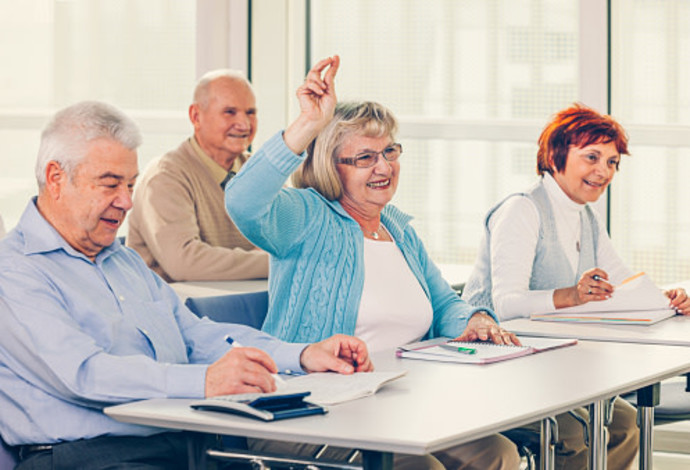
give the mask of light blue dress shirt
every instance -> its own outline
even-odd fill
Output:
[[[300,370],[299,357],[305,345],[284,343],[266,334],[241,325],[221,324],[197,317],[183,305],[173,290],[144,264],[137,254],[117,241],[98,254],[94,262],[72,248],[38,212],[34,200],[29,203],[17,226],[0,241],[0,434],[11,445],[68,441],[105,435],[151,435],[161,430],[116,422],[102,413],[102,407],[142,399],[155,398],[204,397],[206,367],[229,351],[228,336],[245,346],[257,347],[267,352],[277,363],[279,370]]]

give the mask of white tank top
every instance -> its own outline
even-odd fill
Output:
[[[374,241],[364,238],[364,256],[365,278],[355,330],[355,335],[365,341],[370,351],[378,351],[395,347],[421,339],[430,328],[433,316],[432,306],[401,252],[394,242]]]

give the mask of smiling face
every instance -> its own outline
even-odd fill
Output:
[[[567,156],[566,164],[562,173],[554,170],[553,175],[555,180],[570,199],[580,204],[597,201],[611,182],[620,162],[620,155],[614,142],[598,143],[579,148],[575,146],[570,146]]]
[[[200,146],[214,161],[227,170],[231,168],[235,158],[245,152],[251,144],[257,130],[256,104],[254,94],[250,87],[242,80],[225,77],[220,77],[209,84],[207,103],[195,103],[190,106],[189,115],[195,130],[195,137]]]
[[[353,211],[358,214],[367,216],[378,215],[385,205],[389,203],[396,192],[400,169],[399,160],[388,162],[380,154],[377,163],[369,168],[358,168],[352,165],[339,163],[335,166],[343,185],[343,192],[339,201],[348,212]],[[354,157],[364,152],[379,152],[394,143],[390,136],[376,137],[368,137],[355,134],[346,139],[337,157],[342,158],[349,158]]]
[[[39,208],[46,218],[72,247],[92,259],[103,249],[113,243],[128,211],[132,206],[132,192],[138,173],[137,155],[135,150],[131,150],[112,140],[100,139],[90,143],[85,157],[76,167],[71,177],[54,160],[47,165],[47,186],[39,197]]]

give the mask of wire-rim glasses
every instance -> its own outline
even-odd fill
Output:
[[[369,151],[358,154],[353,157],[335,159],[339,163],[352,165],[358,168],[369,168],[377,164],[379,159],[379,155],[383,157],[388,162],[393,162],[397,160],[402,153],[402,145],[398,143],[393,143],[379,152]]]

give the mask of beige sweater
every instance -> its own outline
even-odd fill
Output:
[[[148,265],[168,282],[176,281],[233,280],[263,278],[268,277],[268,254],[254,247],[237,229],[225,210],[224,193],[220,186],[223,174],[222,168],[202,152],[192,137],[177,148],[151,163],[135,185],[133,208],[129,216],[129,229],[126,239],[126,244],[136,250]]]

